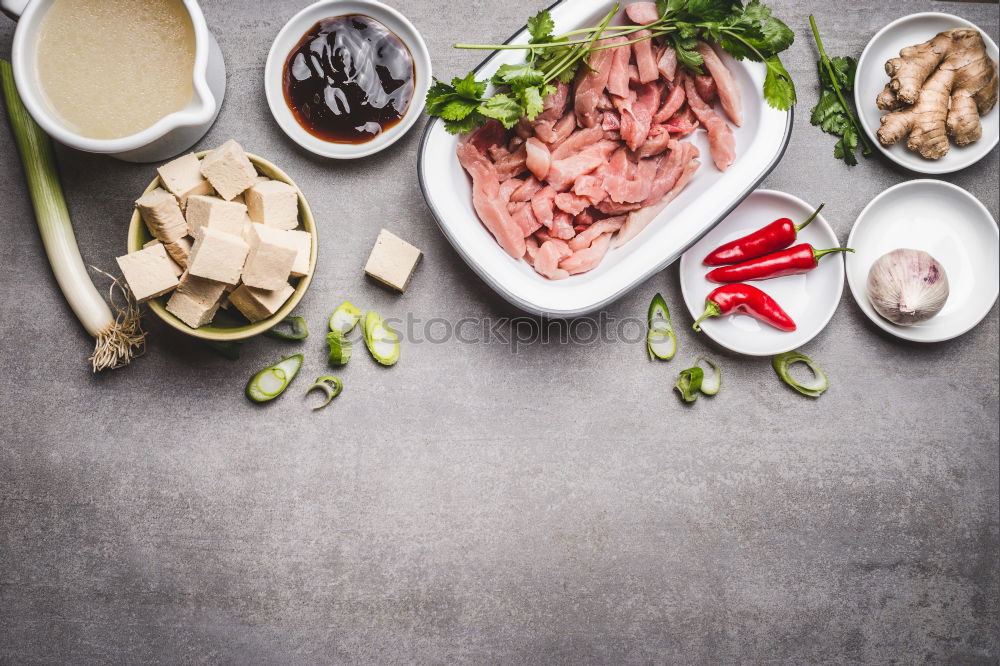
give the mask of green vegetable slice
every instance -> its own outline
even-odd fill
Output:
[[[344,336],[352,330],[358,322],[362,315],[361,311],[349,302],[345,301],[331,315],[329,324],[331,332],[337,332]]]
[[[647,349],[651,359],[670,360],[675,354],[677,350],[677,340],[672,328],[668,306],[660,293],[656,293],[649,306],[648,315]]]
[[[340,379],[332,376],[321,376],[305,391],[306,395],[315,390],[322,390],[326,395],[326,399],[321,403],[316,405],[311,409],[317,410],[326,406],[336,397],[342,392],[343,385]]]
[[[688,403],[694,402],[697,398],[704,378],[704,372],[702,368],[696,366],[681,371],[678,379],[675,385],[675,389],[679,392],[682,399]]]
[[[255,402],[267,402],[277,397],[284,391],[294,378],[301,367],[305,357],[301,354],[296,354],[286,358],[279,362],[262,370],[252,377],[246,388],[246,394],[249,399]]]
[[[722,374],[720,366],[710,359],[700,354],[695,361],[695,365],[700,367],[703,362],[712,368],[712,373],[711,377],[706,375],[703,379],[699,390],[704,394],[710,396],[716,395],[720,391],[722,380]]]
[[[366,345],[374,359],[381,364],[387,366],[392,366],[398,361],[400,353],[400,346],[398,334],[385,324],[383,320],[374,311],[368,311],[365,317],[364,326],[364,337]]]
[[[823,370],[816,365],[810,358],[798,351],[792,351],[777,355],[772,358],[772,366],[780,378],[793,389],[804,395],[815,398],[819,397],[829,386],[829,381]],[[793,364],[799,362],[804,363],[814,374],[813,384],[803,384],[790,375],[790,368]]]
[[[299,316],[288,316],[263,334],[276,339],[291,340],[302,340],[309,336],[305,319]],[[286,326],[291,330],[288,331],[280,330]]]
[[[346,364],[350,359],[352,352],[352,343],[350,339],[338,332],[331,332],[327,334],[327,342],[330,348],[328,363],[333,366],[341,366]]]

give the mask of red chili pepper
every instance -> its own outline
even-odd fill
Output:
[[[737,264],[717,268],[707,273],[706,278],[715,282],[726,283],[741,282],[749,280],[761,280],[805,273],[814,269],[818,264],[819,259],[829,253],[846,251],[853,252],[852,248],[835,248],[816,250],[807,242],[783,250]]]
[[[798,233],[816,217],[826,204],[821,204],[801,225],[795,225],[793,221],[787,218],[782,218],[775,221],[757,231],[735,240],[722,245],[708,255],[704,260],[704,265],[717,266],[737,263],[768,254],[787,247],[795,241]]]
[[[693,325],[694,330],[699,331],[701,322],[710,317],[723,316],[739,312],[753,317],[783,331],[795,331],[796,324],[774,299],[758,288],[745,284],[729,284],[717,288],[708,295],[705,302],[706,310]]]

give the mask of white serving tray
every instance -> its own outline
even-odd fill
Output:
[[[648,227],[623,247],[611,250],[595,270],[555,282],[538,275],[525,261],[510,258],[477,218],[471,202],[471,181],[460,165],[455,154],[458,138],[447,133],[441,120],[432,118],[425,127],[418,155],[418,175],[424,197],[446,237],[472,269],[508,302],[530,313],[555,317],[572,317],[605,307],[675,260],[750,194],[780,160],[789,141],[793,119],[792,111],[779,111],[767,106],[761,93],[766,68],[759,63],[738,62],[722,54],[743,92],[744,126],[735,129],[738,159],[724,174],[716,170],[709,155],[707,137],[699,130],[691,139],[701,152],[702,165],[684,191]],[[562,0],[549,8],[558,33],[598,23],[612,5],[605,0]],[[489,78],[501,64],[522,62],[524,54],[518,50],[496,51],[476,68],[478,79]],[[529,35],[523,28],[506,43],[526,43]],[[624,23],[624,12],[620,11],[615,23]]]

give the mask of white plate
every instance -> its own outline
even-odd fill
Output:
[[[374,0],[322,0],[301,10],[283,26],[271,46],[265,66],[264,87],[271,113],[282,130],[300,146],[317,155],[337,159],[352,159],[367,156],[380,151],[393,144],[409,130],[421,115],[432,75],[429,52],[420,34],[408,19],[396,10]],[[312,135],[298,123],[284,99],[282,80],[284,64],[290,52],[309,29],[323,19],[350,14],[362,14],[381,22],[405,44],[413,58],[415,73],[415,86],[409,107],[400,122],[365,143],[355,144],[329,142]]]
[[[841,253],[824,256],[815,269],[804,274],[750,282],[772,297],[795,321],[797,330],[789,332],[781,331],[746,315],[735,315],[706,319],[701,325],[703,332],[720,345],[738,353],[756,356],[769,356],[799,348],[818,334],[830,321],[840,301],[844,279],[844,265]],[[805,220],[817,207],[791,195],[774,190],[757,190],[744,200],[730,215],[683,255],[680,265],[681,288],[685,303],[693,318],[697,319],[704,311],[706,296],[720,285],[706,279],[705,274],[714,267],[703,265],[703,258],[718,246],[746,235],[782,217],[786,217],[798,224]],[[816,250],[840,246],[835,235],[821,213],[810,224],[800,231],[794,244],[811,243]]]
[[[965,147],[959,147],[951,143],[948,153],[938,160],[928,160],[907,148],[905,139],[891,146],[882,146],[875,133],[881,125],[880,119],[886,112],[879,109],[874,101],[889,80],[884,68],[887,60],[898,56],[902,48],[927,41],[942,31],[958,28],[972,28],[980,31],[986,44],[988,54],[994,61],[998,61],[998,47],[988,34],[969,21],[950,14],[935,12],[925,12],[902,17],[883,28],[868,43],[858,63],[854,100],[864,130],[875,146],[894,162],[915,172],[930,174],[941,174],[955,172],[977,162],[990,152],[1000,142],[1000,111],[995,107],[982,119],[983,135],[979,140]]]
[[[957,337],[972,328],[989,312],[997,298],[1000,281],[1000,257],[998,228],[989,211],[971,194],[959,187],[939,180],[922,179],[901,183],[884,191],[873,199],[860,214],[847,241],[857,252],[847,257],[847,275],[850,289],[859,306],[875,324],[898,337],[919,342],[937,342]],[[909,327],[895,325],[877,314],[867,298],[867,278],[871,265],[884,254],[898,248],[910,248],[926,251],[940,262],[948,278],[951,293],[943,309],[931,319]]]
[[[611,250],[596,270],[554,282],[537,274],[525,261],[509,258],[477,218],[471,203],[471,183],[455,156],[458,137],[448,134],[439,118],[430,120],[425,129],[419,153],[418,169],[422,191],[444,234],[471,268],[506,300],[529,313],[560,317],[575,316],[597,310],[617,299],[674,260],[745,198],[778,163],[787,145],[792,125],[792,112],[775,111],[764,102],[761,90],[766,67],[747,61],[738,62],[722,54],[743,92],[744,124],[735,130],[738,160],[723,174],[716,170],[710,159],[705,132],[696,132],[693,142],[700,148],[702,165],[684,191],[644,230],[624,247]],[[549,9],[559,32],[598,23],[609,8],[607,0],[576,0],[556,4]],[[488,78],[501,64],[523,62],[522,51],[507,50],[494,53],[477,68],[477,79]],[[507,42],[527,43],[527,33],[523,29]],[[462,73],[455,69],[448,77]]]

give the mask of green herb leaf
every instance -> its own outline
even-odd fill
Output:
[[[485,93],[487,83],[478,81],[474,78],[474,72],[470,72],[463,78],[456,77],[452,80],[452,84],[457,94],[468,99],[480,100]]]
[[[764,96],[769,105],[780,110],[786,110],[796,103],[795,88],[790,76],[776,55],[766,60],[767,72],[763,86]]]
[[[505,64],[500,66],[492,78],[493,83],[497,85],[505,85],[526,87],[538,85],[544,83],[545,73],[528,64],[519,64],[515,65]]]
[[[520,104],[508,94],[500,93],[489,98],[478,107],[478,111],[483,115],[500,121],[506,129],[510,129],[514,127],[523,115],[524,111]]]
[[[531,38],[531,43],[540,43],[547,42],[552,40],[552,32],[555,26],[550,14],[546,9],[538,12],[535,16],[528,19],[526,24]]]
[[[852,108],[847,105],[845,94],[853,89],[856,70],[856,61],[850,57],[828,57],[823,47],[814,20],[810,17],[820,54],[818,65],[820,88],[820,98],[811,111],[810,122],[827,133],[839,138],[834,147],[834,157],[843,161],[852,167],[858,163],[856,153],[860,144],[863,154],[867,156],[872,150],[869,144],[860,134],[859,124]]]

